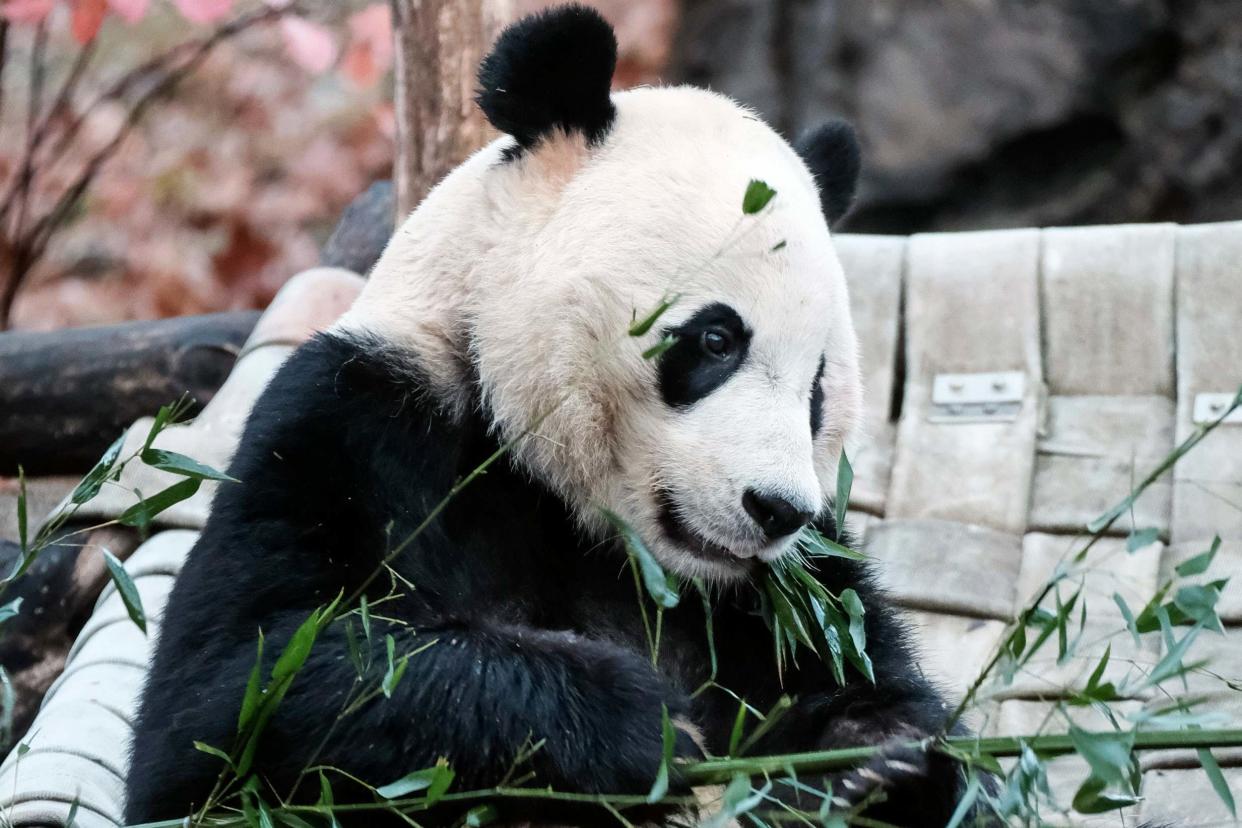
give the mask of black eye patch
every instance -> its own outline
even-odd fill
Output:
[[[666,329],[665,334],[675,336],[676,342],[659,357],[658,379],[661,396],[666,404],[673,407],[689,406],[702,399],[718,388],[741,367],[746,359],[751,333],[735,310],[723,303],[715,303],[702,308],[680,326]]]
[[[810,398],[810,421],[812,436],[818,435],[823,423],[823,414],[824,394],[822,384],[822,380],[825,368],[825,357],[821,356],[816,374],[812,382]]]

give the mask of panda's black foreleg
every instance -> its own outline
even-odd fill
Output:
[[[675,718],[687,713],[689,702],[637,654],[617,646],[564,633],[486,623],[456,623],[412,633],[402,626],[385,629],[375,620],[370,673],[359,685],[342,624],[333,624],[321,634],[293,684],[263,732],[254,769],[280,797],[289,794],[307,765],[329,765],[377,787],[447,757],[456,774],[454,791],[484,788],[535,773],[530,783],[571,792],[647,793],[655,777],[662,757],[662,709]],[[144,774],[131,780],[131,820],[184,816],[191,803],[201,803],[219,768],[219,761],[193,751],[192,740],[229,745],[254,644],[247,642],[229,665],[218,665],[213,674],[240,677],[231,687],[215,687],[210,705],[185,705],[183,693],[154,691],[136,749],[135,774]],[[397,656],[436,642],[410,658],[405,673],[388,698],[380,693],[335,723],[349,699],[377,686],[386,666],[385,631],[395,636]],[[532,800],[537,814],[553,813],[565,823],[588,823],[592,818]],[[268,654],[277,653],[293,625],[267,626]],[[701,756],[689,733],[678,730],[677,755]],[[319,793],[315,776],[307,776],[293,800],[313,799]],[[521,768],[513,766],[522,749],[543,742]],[[516,818],[526,813],[514,803],[500,802],[503,816]],[[418,821],[435,825],[460,814],[432,815]],[[338,801],[353,794],[338,792]]]

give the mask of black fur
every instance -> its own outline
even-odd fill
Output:
[[[457,773],[456,790],[495,783],[526,741],[548,740],[530,763],[535,784],[570,790],[646,792],[661,760],[661,705],[701,727],[710,752],[724,753],[738,703],[723,691],[687,696],[708,677],[709,654],[701,602],[688,599],[665,617],[659,671],[651,667],[632,580],[617,545],[596,546],[578,532],[562,500],[502,460],[460,493],[422,535],[391,563],[400,579],[379,578],[366,592],[375,604],[396,584],[400,597],[386,601],[376,613],[403,623],[375,622],[372,683],[383,673],[383,634],[395,635],[400,653],[434,640],[435,644],[414,658],[390,700],[380,695],[328,732],[355,677],[341,621],[327,627],[264,734],[254,766],[280,796],[291,793],[298,770],[313,759],[381,785],[447,755]],[[375,342],[320,335],[296,351],[262,394],[229,471],[242,482],[220,487],[211,516],[173,590],[135,730],[126,817],[129,823],[183,816],[207,795],[222,763],[192,747],[195,739],[228,750],[260,628],[266,637],[266,666],[312,609],[358,587],[393,545],[406,536],[457,481],[496,449],[482,414],[455,421],[440,413],[427,397],[412,357]],[[916,668],[894,613],[859,563],[831,558],[819,571],[830,590],[857,589],[867,609],[866,631],[877,684],[852,675],[844,688],[808,653],[779,681],[772,663],[772,639],[755,612],[754,591],[745,586],[716,597],[713,619],[721,683],[763,710],[789,692],[798,703],[754,750],[791,752],[935,732],[945,719],[945,704]],[[898,825],[941,825],[951,812],[959,778],[950,763],[928,763],[926,773],[894,778],[890,800],[868,813]],[[521,809],[503,801],[502,816],[558,823],[609,823],[607,813]],[[460,816],[451,810],[417,817],[422,824],[445,824]],[[293,799],[314,799],[317,783],[303,782]],[[693,742],[681,733],[676,753],[697,756]],[[829,517],[821,530],[838,537]]]
[[[853,202],[861,169],[861,152],[855,129],[843,120],[832,120],[809,130],[797,141],[795,148],[814,176],[820,191],[822,207],[828,223],[833,226],[847,213]]]
[[[687,407],[702,399],[723,385],[746,362],[751,332],[734,309],[722,303],[713,303],[698,310],[687,320],[678,326],[666,329],[663,334],[675,337],[675,343],[658,357],[658,384],[662,398],[667,405],[675,407]],[[709,330],[730,338],[733,347],[726,356],[717,356],[704,348],[702,338]]]
[[[503,30],[492,51],[479,66],[477,102],[492,125],[517,139],[518,151],[529,148],[554,130],[583,133],[592,143],[603,138],[614,120],[615,110],[610,97],[610,86],[617,59],[617,43],[611,26],[595,11],[580,5],[566,5],[527,17]]]
[[[812,383],[810,397],[810,420],[812,436],[817,436],[822,427],[823,419],[824,392],[822,382],[826,364],[826,358],[821,356],[816,374]]]

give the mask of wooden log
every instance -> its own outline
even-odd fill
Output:
[[[396,189],[396,220],[399,225],[429,191],[446,174],[495,135],[475,103],[477,67],[498,32],[513,16],[511,0],[393,0],[395,41],[394,100],[397,135],[394,174]]]
[[[257,311],[235,312],[47,332],[9,332],[0,337],[0,476],[16,475],[19,463],[28,475],[70,473],[88,470],[105,448],[135,420],[186,394],[195,401],[194,413],[211,398],[230,372],[243,344],[260,315]]]

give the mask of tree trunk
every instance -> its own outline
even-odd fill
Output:
[[[395,169],[397,222],[398,226],[439,180],[495,135],[475,103],[477,66],[503,25],[512,17],[512,0],[392,0],[395,41],[395,85],[394,98],[397,133]]]

